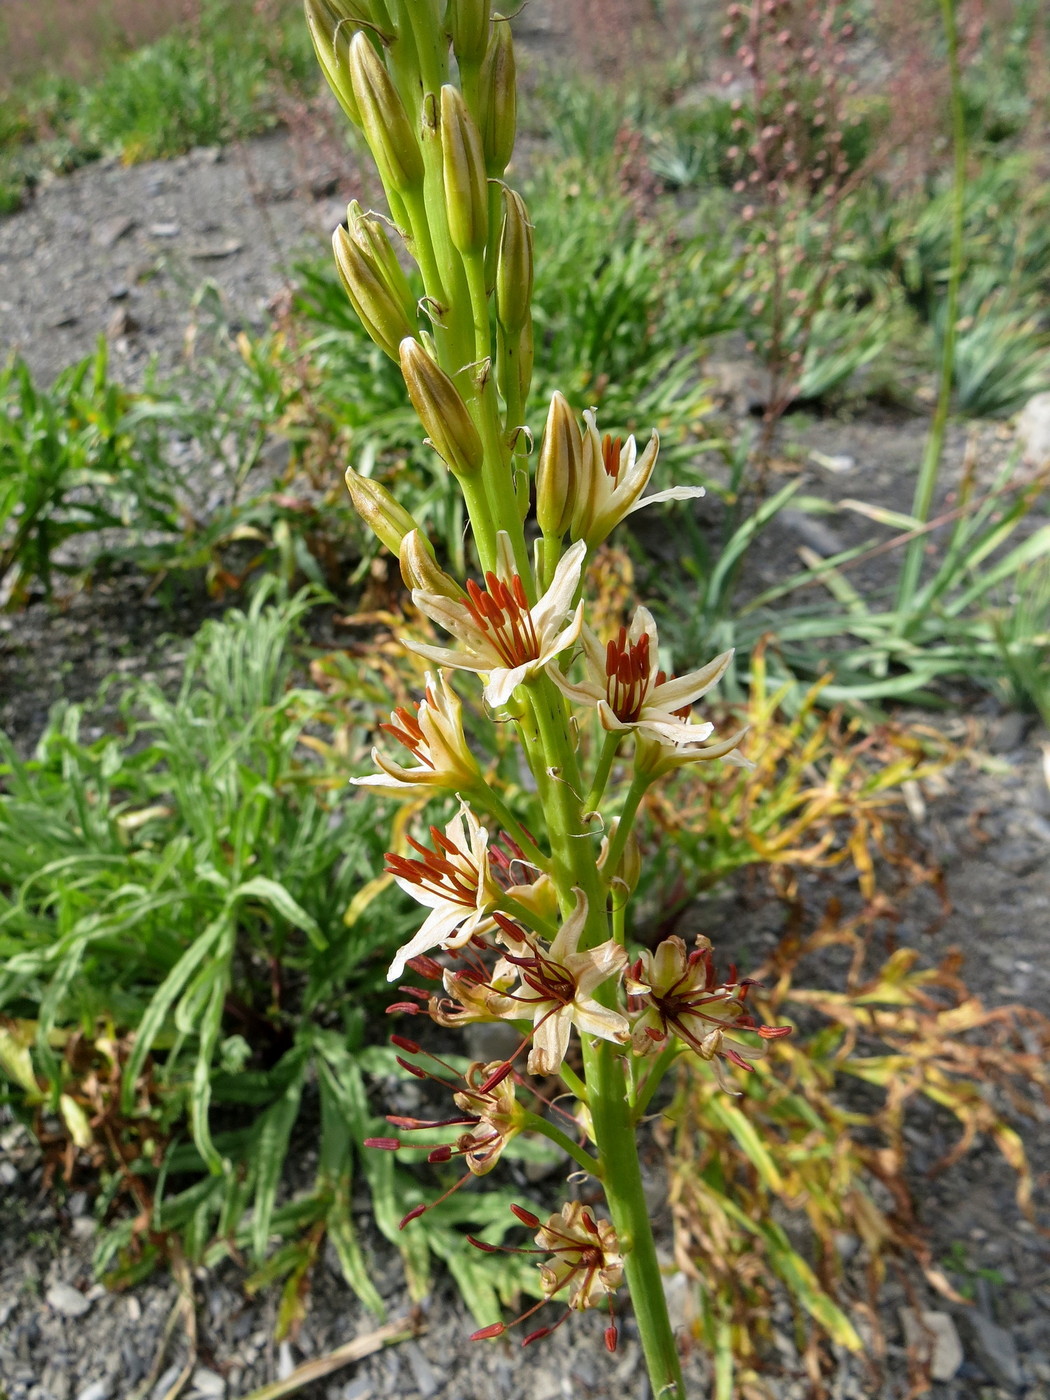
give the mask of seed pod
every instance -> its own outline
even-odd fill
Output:
[[[504,186],[502,193],[504,208],[496,270],[496,313],[500,326],[509,338],[518,335],[529,316],[533,289],[533,231],[524,201],[518,193]]]
[[[399,360],[399,345],[404,338],[414,335],[416,328],[410,296],[408,306],[394,295],[358,242],[340,224],[333,236],[333,248],[340,281],[369,336],[394,360]]]
[[[409,512],[401,506],[387,489],[377,482],[354,471],[352,467],[346,467],[345,480],[354,508],[363,521],[392,553],[399,555],[403,541],[408,534],[418,529],[417,523]],[[426,547],[430,548],[428,541],[421,537]]]
[[[407,337],[399,345],[400,363],[410,397],[432,444],[456,476],[471,476],[482,468],[484,455],[481,440],[464,402],[451,378],[436,363],[414,337]]]
[[[497,13],[493,18],[492,32],[481,73],[480,95],[481,131],[487,173],[492,177],[501,177],[512,156],[516,129],[516,69],[510,23]]]
[[[351,40],[348,60],[350,77],[363,131],[384,183],[401,194],[422,187],[424,169],[420,147],[400,95],[376,49],[363,32],[358,31]]]
[[[562,538],[571,523],[582,449],[582,435],[575,415],[563,395],[556,390],[552,397],[541,444],[536,477],[536,502],[537,518],[542,534]]]
[[[467,65],[480,62],[485,54],[489,31],[491,0],[450,0],[448,16],[453,47],[459,65]]]
[[[463,254],[476,254],[484,249],[488,234],[488,190],[480,134],[461,93],[453,85],[445,84],[441,90],[441,114],[440,127],[445,195],[450,236],[455,247]]]

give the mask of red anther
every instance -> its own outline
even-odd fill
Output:
[[[410,1054],[421,1054],[421,1048],[417,1043],[405,1037],[395,1034],[389,1038],[392,1044]]]
[[[770,1026],[762,1025],[757,1028],[757,1032],[760,1037],[766,1039],[771,1039],[780,1038],[791,1034],[792,1028],[789,1026]]]
[[[452,1152],[450,1145],[444,1144],[433,1148],[428,1154],[427,1159],[428,1163],[433,1164],[442,1163],[451,1160]]]
[[[384,1150],[393,1151],[400,1149],[401,1145],[400,1140],[396,1138],[366,1138],[363,1145],[366,1147]]]
[[[408,1129],[417,1129],[431,1126],[430,1122],[417,1119],[405,1116],[395,1115],[386,1115],[386,1121],[392,1126]]]
[[[494,1338],[503,1335],[506,1330],[505,1324],[501,1322],[496,1322],[478,1330],[469,1336],[471,1341],[484,1340]]]
[[[588,1232],[597,1237],[600,1233],[597,1224],[589,1211],[585,1210],[581,1214],[581,1223]]]
[[[500,1247],[478,1239],[468,1234],[467,1238],[469,1243],[480,1251],[490,1253],[496,1253],[503,1252]]]
[[[526,1226],[534,1229],[539,1227],[540,1222],[538,1217],[530,1211],[516,1204],[511,1204],[510,1209],[515,1216]]]
[[[424,1003],[429,1000],[430,993],[414,986],[404,985],[398,987],[398,991],[403,993],[413,998],[419,1002]]]
[[[527,1335],[522,1341],[521,1346],[525,1347],[536,1341],[549,1336],[553,1330],[553,1327],[545,1326]]]
[[[420,1204],[404,1216],[399,1225],[399,1229],[403,1229],[410,1223],[421,1216],[428,1208],[426,1204]]]
[[[421,1008],[413,1002],[399,1002],[389,1005],[386,1009],[386,1015],[398,1014],[415,1015],[420,1014]]]
[[[425,1080],[429,1078],[428,1074],[419,1067],[412,1064],[400,1056],[396,1056],[396,1061],[400,1066],[415,1077]]]
[[[614,1325],[611,1325],[605,1329],[604,1336],[604,1340],[607,1351],[613,1354],[616,1350],[618,1341],[618,1331]]]
[[[488,1093],[505,1079],[513,1071],[513,1065],[512,1061],[506,1061],[484,1082],[479,1091],[481,1093]]]
[[[441,981],[443,973],[441,965],[434,959],[426,955],[421,954],[409,960],[407,966],[419,975],[431,980]]]

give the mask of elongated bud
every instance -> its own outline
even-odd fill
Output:
[[[483,463],[483,449],[481,440],[464,402],[450,377],[434,362],[416,338],[408,337],[399,344],[400,363],[410,397],[432,444],[451,470],[458,476],[469,476],[480,470]]]
[[[558,538],[563,536],[571,523],[582,448],[582,437],[576,417],[564,396],[557,390],[552,397],[541,444],[537,470],[537,519],[543,533]]]
[[[416,298],[382,221],[374,216],[365,214],[356,200],[352,200],[348,206],[347,223],[350,235],[373,264],[392,294],[397,298],[405,309],[407,318],[414,321],[416,310]]]
[[[417,523],[409,512],[401,506],[387,489],[377,482],[361,475],[348,466],[345,475],[345,480],[354,508],[363,521],[392,553],[399,555],[403,541],[408,534],[418,530]],[[433,555],[433,551],[425,537],[421,535],[422,545]]]
[[[480,134],[461,93],[453,85],[445,84],[441,90],[441,139],[445,195],[450,236],[454,245],[461,253],[470,254],[483,251],[488,235],[488,190]]]
[[[315,53],[325,78],[347,117],[357,126],[361,126],[361,113],[353,91],[348,62],[349,43],[356,21],[348,20],[345,4],[334,3],[334,0],[305,0],[305,15]]]
[[[399,359],[398,348],[402,340],[413,335],[416,329],[415,320],[402,301],[395,297],[371,260],[341,224],[333,234],[333,247],[337,270],[343,287],[370,337],[395,361]]]
[[[402,194],[422,186],[424,170],[421,150],[401,98],[384,64],[369,39],[360,31],[354,35],[349,48],[349,71],[363,131],[384,183]]]
[[[516,191],[503,187],[504,212],[500,235],[495,284],[497,318],[506,335],[512,337],[519,334],[530,314],[533,286],[533,230],[524,201]]]
[[[481,73],[480,98],[480,112],[481,134],[487,173],[492,177],[501,177],[511,159],[516,131],[516,69],[510,23],[502,15],[494,14],[492,32]]]
[[[454,578],[442,570],[436,561],[432,547],[419,528],[404,536],[399,552],[400,569],[404,583],[410,591],[420,591],[436,594],[458,602],[467,596]]]
[[[454,51],[460,66],[480,62],[485,54],[489,34],[490,12],[490,0],[451,0],[449,7],[449,27]]]

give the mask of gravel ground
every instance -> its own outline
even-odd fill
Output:
[[[45,187],[25,211],[0,222],[0,311],[4,339],[46,379],[108,335],[117,376],[136,383],[153,356],[163,372],[180,364],[194,291],[208,277],[220,288],[232,323],[260,330],[298,252],[316,247],[340,216],[344,173],[337,164],[311,161],[297,139],[282,133],[228,152],[197,151],[175,161],[126,169],[99,164]],[[11,1126],[0,1137],[0,1400],[164,1400],[191,1356],[176,1283],[160,1276],[118,1296],[93,1283],[90,1262],[96,1227],[85,1192],[44,1194],[38,1151]],[[938,921],[927,894],[904,906],[897,936],[934,961],[952,946],[963,951],[966,978],[991,1003],[1020,1000],[1050,1015],[1050,966],[1045,944],[1050,892],[1050,737],[1022,717],[984,705],[973,715],[988,754],[979,764],[957,766],[939,797],[931,791],[915,839],[944,870],[954,912]],[[952,1308],[923,1287],[910,1301],[950,1316],[964,1356],[951,1381],[933,1385],[934,1400],[1020,1395],[1050,1400],[1050,1262],[1045,1237],[1017,1213],[1010,1174],[991,1145],[981,1145],[949,1172],[920,1184],[923,1218],[936,1259],[964,1247],[976,1283],[973,1308]],[[309,1400],[429,1399],[611,1397],[643,1400],[650,1393],[629,1318],[616,1356],[606,1355],[594,1318],[574,1318],[551,1339],[522,1353],[511,1340],[468,1346],[471,1324],[448,1281],[441,1278],[418,1318],[419,1336],[369,1355],[296,1392]],[[142,579],[118,574],[56,611],[41,604],[0,620],[0,723],[28,748],[56,697],[87,698],[109,672],[174,676],[185,642],[216,605],[191,589],[165,605],[146,597]],[[309,1315],[294,1344],[273,1344],[274,1293],[246,1296],[239,1269],[229,1264],[192,1276],[197,1347],[184,1397],[237,1397],[355,1339],[371,1337],[377,1327],[327,1264],[315,1280]],[[788,428],[815,488],[906,507],[909,477],[926,424],[913,415],[868,409],[852,419],[794,420]],[[862,1358],[836,1357],[826,1385],[834,1398],[911,1394],[900,1308],[910,1300],[900,1280],[891,1274],[880,1311],[890,1348],[878,1374]],[[364,1200],[358,1214],[376,1282],[394,1317],[412,1316],[395,1252],[371,1229]],[[776,1317],[779,1355],[767,1381],[778,1400],[815,1395],[798,1362],[788,1314]],[[754,582],[770,582],[794,562],[809,522],[788,519],[771,538]],[[1041,1224],[1050,1224],[1045,1199],[1050,1129],[1046,1119],[1020,1126],[1041,1187]],[[736,907],[744,944],[769,938],[772,917],[741,898]],[[989,427],[978,434],[989,472],[1008,445],[1009,429]],[[691,1396],[710,1393],[706,1362],[695,1350],[688,1359]],[[671,1274],[668,1286],[685,1334],[686,1282]],[[949,442],[948,487],[961,470],[965,433]],[[536,43],[550,43],[549,10],[538,8]],[[730,388],[726,390],[727,413],[747,410]],[[669,1221],[657,1209],[656,1226],[669,1247]],[[854,521],[843,516],[833,526],[849,540]],[[843,468],[837,473],[805,454],[815,452]],[[730,381],[740,366],[711,366]],[[310,1169],[306,1146],[296,1170]]]

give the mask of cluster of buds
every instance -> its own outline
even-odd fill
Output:
[[[756,1025],[744,1008],[747,982],[717,982],[706,943],[689,953],[677,938],[631,957],[624,908],[642,870],[634,822],[650,785],[679,764],[739,758],[740,733],[720,735],[691,709],[724,676],[730,653],[677,677],[669,670],[651,614],[643,606],[608,638],[593,630],[587,596],[587,566],[614,529],[641,506],[703,494],[674,484],[647,496],[660,445],[600,434],[592,410],[578,414],[559,392],[552,397],[534,468],[526,419],[532,368],[533,232],[524,200],[503,182],[514,142],[515,82],[511,24],[480,0],[305,0],[310,29],[324,73],[373,153],[389,209],[381,216],[352,204],[334,239],[339,276],[370,337],[399,366],[424,432],[466,504],[479,569],[467,580],[449,575],[410,509],[371,477],[348,469],[347,485],[362,519],[397,558],[415,609],[449,636],[448,645],[406,636],[403,644],[435,667],[416,706],[397,707],[380,730],[409,754],[410,763],[373,749],[378,774],[354,780],[410,799],[455,801],[455,814],[387,855],[387,872],[428,912],[388,969],[399,995],[390,1012],[424,1018],[445,1031],[487,1022],[509,1026],[518,1047],[503,1060],[473,1060],[465,1074],[425,1068],[419,1044],[395,1035],[404,1070],[451,1091],[456,1112],[437,1119],[389,1118],[399,1132],[446,1131],[445,1140],[424,1149],[434,1164],[461,1159],[467,1168],[451,1191],[488,1174],[518,1133],[541,1133],[557,1144],[608,1201],[608,1221],[576,1199],[545,1221],[519,1206],[516,1218],[535,1232],[543,1298],[565,1297],[569,1313],[607,1305],[616,1288],[659,1290],[659,1268],[638,1169],[634,1132],[664,1073],[679,1056],[713,1067],[727,1088],[783,1029]],[[680,1369],[663,1301],[650,1298],[638,1317],[654,1392],[681,1396]],[[488,722],[516,728],[531,779],[506,781],[469,729]],[[466,724],[456,676],[482,680],[476,725]],[[400,1136],[369,1139],[372,1147],[401,1152],[409,1143]],[[475,1335],[490,1338],[506,1330],[496,1322]]]

